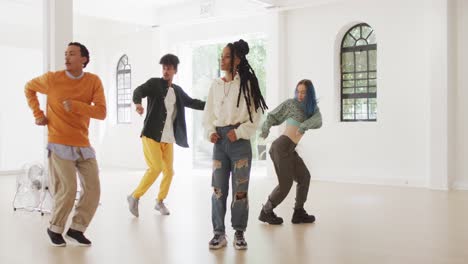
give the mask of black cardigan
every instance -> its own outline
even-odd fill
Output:
[[[168,91],[168,82],[161,78],[152,78],[135,89],[133,95],[133,100],[134,104],[141,104],[142,98],[147,97],[147,110],[143,128],[140,136],[144,136],[160,142],[167,114],[164,101]],[[172,84],[176,98],[176,107],[177,111],[173,126],[176,144],[182,147],[189,147],[187,141],[187,134],[185,116],[185,107],[200,110],[204,110],[205,102],[197,99],[193,99],[186,94],[180,86]]]

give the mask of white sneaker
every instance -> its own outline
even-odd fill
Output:
[[[139,205],[139,199],[134,198],[132,195],[128,195],[130,196],[127,196],[128,206],[129,204],[129,209],[132,214],[137,217],[139,216],[138,203]]]
[[[155,205],[154,209],[158,211],[163,215],[169,215],[170,213],[168,209],[163,202],[164,201],[157,201],[156,205]]]

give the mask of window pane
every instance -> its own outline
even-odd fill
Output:
[[[376,72],[369,72],[369,78],[376,78],[377,76]]]
[[[366,80],[357,80],[356,83],[356,87],[359,87],[368,86],[368,81]]]
[[[376,56],[376,50],[370,50],[369,53],[369,70],[375,71],[376,69],[376,62],[377,64],[376,59],[377,61]]]
[[[349,74],[351,73],[347,74],[343,74],[343,80],[350,80],[354,79],[354,74]]]
[[[377,88],[375,86],[371,86],[370,88],[369,86],[369,93],[376,93],[377,92]]]
[[[343,45],[343,47],[351,47],[355,46],[355,41],[349,34],[347,35],[346,35]]]
[[[350,80],[352,81],[343,81],[343,87],[354,87],[354,80]]]
[[[124,115],[123,111],[123,108],[118,108],[118,122],[122,122],[123,120],[123,113]]]
[[[130,121],[130,110],[127,106],[125,109],[125,122],[129,123]]]
[[[354,92],[354,88],[347,88],[343,89],[343,94],[353,94]]]
[[[346,113],[354,113],[354,107],[355,99],[343,99],[343,112]]]
[[[374,32],[372,32],[372,33],[368,38],[367,40],[369,44],[376,44],[376,37]]]
[[[362,39],[361,39],[356,42],[356,46],[364,46],[368,44],[366,40]]]
[[[345,52],[347,53],[342,53],[342,71],[345,72],[354,72],[354,54],[351,52]]]
[[[367,72],[363,73],[357,73],[356,75],[356,79],[367,79],[368,74],[367,73]]]
[[[372,86],[376,86],[376,79],[370,79],[369,81],[369,85]]]
[[[362,26],[362,38],[366,39],[370,36],[369,35],[372,31],[372,29],[370,27],[366,26]]]
[[[361,52],[355,52],[356,58],[356,71],[367,71],[367,52],[365,51]]]
[[[377,119],[377,102],[376,98],[370,98],[369,101],[369,118],[372,119]]]
[[[361,37],[360,28],[361,27],[357,27],[353,28],[350,32],[350,33],[354,38],[355,39],[357,40],[358,39]]]
[[[356,89],[356,93],[367,93],[367,87],[357,87]]]
[[[356,119],[368,119],[367,106],[368,108],[367,101],[369,99],[365,98],[362,98],[364,99],[356,99]]]
[[[353,120],[354,118],[354,99],[344,99],[342,100],[343,108],[343,119],[346,120]]]

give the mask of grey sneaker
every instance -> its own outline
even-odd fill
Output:
[[[217,234],[215,234],[213,238],[210,240],[209,245],[209,249],[219,249],[227,245],[227,241],[225,235]]]
[[[163,202],[164,201],[157,201],[155,206],[154,209],[158,211],[163,215],[169,215],[170,213],[168,209]]]
[[[233,244],[235,248],[235,249],[239,250],[243,250],[247,249],[247,243],[244,237],[244,232],[242,231],[238,231],[238,230],[235,232]]]
[[[129,210],[134,216],[139,217],[139,211],[138,209],[139,199],[134,198],[132,195],[128,195],[130,196],[127,196],[128,206],[129,204]]]

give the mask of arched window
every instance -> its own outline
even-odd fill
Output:
[[[128,62],[128,58],[127,55],[123,55],[119,60],[117,67],[116,84],[117,82],[117,123],[122,124],[127,124],[132,122],[130,118],[132,97],[131,88],[131,66]]]
[[[341,50],[341,121],[377,121],[377,51],[376,36],[374,30],[368,25],[363,23],[352,27],[345,35],[342,41]]]

